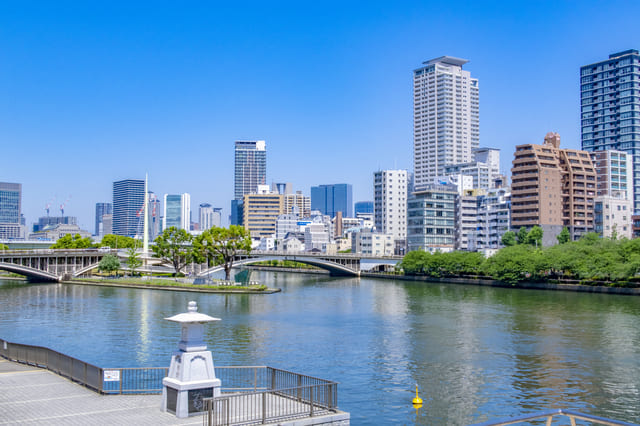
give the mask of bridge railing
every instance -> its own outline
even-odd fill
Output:
[[[470,426],[501,426],[521,424],[525,423],[529,425],[531,421],[546,421],[546,425],[552,425],[556,416],[560,417],[569,418],[570,425],[576,425],[576,420],[584,420],[591,424],[615,426],[637,426],[637,424],[615,420],[563,409],[556,409],[558,410],[545,411],[534,413],[527,415],[506,419],[489,421],[472,425]]]

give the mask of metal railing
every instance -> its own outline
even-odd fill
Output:
[[[45,347],[36,346],[13,343],[0,339],[0,355],[9,360],[45,368],[59,375],[70,379],[98,392],[102,392],[103,378],[103,371],[101,368],[53,350]]]
[[[337,411],[337,383],[270,367],[261,366],[259,367],[216,367],[217,375],[225,385],[222,396],[204,399],[207,422],[210,426],[263,424],[330,413]]]
[[[0,339],[0,356],[13,361],[46,369],[61,376],[69,379],[97,392],[104,394],[157,394],[162,393],[162,378],[166,376],[169,368],[102,368],[45,347],[15,343]]]
[[[508,419],[489,421],[472,425],[470,426],[502,426],[515,424],[538,420],[539,421],[546,421],[545,425],[550,426],[553,424],[555,416],[559,416],[568,417],[572,426],[576,426],[576,420],[582,420],[590,422],[592,424],[614,426],[639,426],[636,424],[600,417],[563,409],[556,409],[558,410],[545,411]]]
[[[337,408],[337,383],[309,376],[264,366],[219,366],[215,368],[216,375],[224,385],[221,389],[221,396],[204,399],[205,420],[210,426],[262,424],[284,420],[316,416],[336,412]],[[45,347],[14,343],[0,339],[0,356],[10,360],[47,369],[102,394],[157,394],[163,391],[162,379],[168,375],[168,368],[101,368]]]

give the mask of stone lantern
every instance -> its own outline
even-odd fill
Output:
[[[204,342],[204,323],[221,320],[198,312],[196,302],[192,301],[188,305],[188,312],[179,314],[165,319],[181,324],[181,339],[179,343],[179,350],[173,354],[169,370],[168,376],[163,379],[163,395],[162,410],[173,413],[181,419],[198,413],[204,410],[203,398],[219,396],[221,383],[216,377],[211,353]]]

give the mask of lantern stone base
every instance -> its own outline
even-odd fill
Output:
[[[163,379],[163,387],[162,410],[175,414],[179,418],[185,418],[202,412],[205,408],[203,398],[207,398],[220,396],[221,381],[216,378],[210,351],[187,352],[179,351],[173,355],[168,376]]]

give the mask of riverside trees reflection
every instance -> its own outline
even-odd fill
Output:
[[[525,243],[505,247],[492,256],[485,259],[481,254],[472,252],[429,253],[420,251],[409,252],[399,265],[406,275],[423,275],[436,278],[447,277],[456,277],[483,276],[515,285],[524,281],[549,281],[561,279],[581,280],[587,283],[622,286],[640,286],[640,278],[636,276],[640,270],[640,240],[601,238],[597,233],[585,234],[580,240],[544,248]]]

